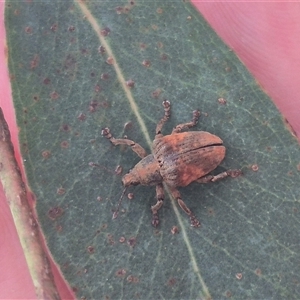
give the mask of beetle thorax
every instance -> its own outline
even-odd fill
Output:
[[[157,161],[152,154],[151,154],[142,159],[139,163],[137,163],[133,169],[127,174],[123,176],[122,181],[124,186],[135,185],[141,184],[142,185],[155,185],[162,182],[163,180],[160,171],[159,165]]]

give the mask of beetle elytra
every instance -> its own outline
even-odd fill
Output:
[[[114,145],[119,145],[124,144],[129,146],[141,159],[130,172],[123,176],[122,181],[125,188],[132,185],[143,185],[156,186],[156,197],[157,201],[155,205],[151,206],[152,214],[152,224],[155,228],[159,223],[158,211],[162,207],[164,199],[164,194],[163,183],[165,183],[172,195],[177,201],[182,210],[190,217],[191,226],[195,227],[199,227],[200,223],[192,212],[186,205],[182,199],[177,187],[184,187],[195,181],[201,183],[213,182],[228,177],[236,177],[241,174],[241,170],[228,170],[215,176],[208,174],[212,171],[221,163],[225,156],[225,147],[222,140],[219,137],[208,132],[201,131],[183,132],[183,130],[189,129],[197,124],[200,114],[199,110],[193,111],[193,118],[191,122],[180,124],[175,127],[170,135],[163,135],[161,132],[164,124],[170,117],[170,101],[163,101],[164,115],[157,125],[155,138],[152,147],[152,154],[147,155],[143,147],[131,140],[127,139],[115,139],[110,132],[110,128],[104,128],[101,133]],[[114,215],[116,217],[118,211],[119,205]]]

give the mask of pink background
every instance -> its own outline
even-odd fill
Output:
[[[299,73],[300,69],[300,4],[289,2],[280,3],[276,2],[253,3],[231,2],[204,2],[194,1],[194,3],[214,29],[231,48],[235,51],[242,61],[252,73],[263,88],[270,96],[282,114],[288,121],[296,133],[300,136],[300,115],[299,111],[300,93]],[[10,212],[1,185],[0,186],[0,238],[1,242],[0,253],[0,298],[19,299],[36,299],[34,289]],[[18,130],[15,119],[15,115],[11,97],[11,90],[7,67],[7,57],[4,23],[4,9],[5,3],[0,2],[0,57],[0,89],[1,93],[0,104],[4,112],[5,117],[9,125],[18,161],[20,162],[17,134]],[[56,278],[61,297],[65,299],[73,299],[72,295],[56,270]]]

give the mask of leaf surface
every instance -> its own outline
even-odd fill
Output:
[[[147,1],[118,2],[114,1],[66,1],[7,1],[6,20],[10,70],[12,81],[13,95],[20,132],[20,142],[30,187],[35,195],[37,212],[50,250],[78,297],[97,298],[185,299],[208,298],[220,299],[232,296],[237,299],[299,298],[299,195],[300,155],[298,143],[284,126],[279,113],[232,51],[227,48],[190,4],[181,2]],[[170,99],[172,106],[172,116],[162,131],[167,135],[177,124],[190,121],[193,110],[199,108],[202,113],[196,130],[208,131],[221,137],[227,149],[227,155],[218,171],[241,168],[244,172],[242,177],[201,185],[195,183],[180,189],[183,199],[201,221],[202,227],[198,229],[191,228],[188,219],[167,194],[160,216],[161,222],[158,229],[152,228],[150,205],[155,204],[155,188],[140,186],[129,189],[135,199],[123,201],[119,218],[112,220],[112,212],[122,191],[121,178],[115,170],[118,165],[122,166],[123,174],[133,167],[140,159],[127,147],[114,147],[101,136],[101,129],[108,126],[116,137],[125,136],[143,145],[149,154],[157,122],[163,116],[162,99]],[[178,226],[179,234],[170,233],[173,226]]]

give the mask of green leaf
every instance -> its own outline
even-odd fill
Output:
[[[52,254],[78,297],[121,299],[184,299],[207,298],[221,299],[231,296],[236,299],[296,299],[300,297],[299,282],[299,176],[300,153],[298,144],[285,127],[279,113],[232,51],[227,48],[189,3],[162,1],[64,1],[6,1],[6,20],[10,71],[12,79],[13,95],[20,132],[20,142],[30,187],[36,196],[38,216]],[[150,153],[156,125],[163,114],[162,99],[170,99],[172,106],[172,116],[162,131],[167,135],[177,124],[189,121],[193,110],[199,108],[202,114],[196,130],[208,131],[221,137],[227,149],[227,155],[219,170],[241,168],[244,176],[215,183],[199,185],[195,183],[180,189],[183,199],[201,221],[202,228],[191,228],[187,217],[167,195],[160,216],[161,222],[158,229],[151,227],[151,207],[155,202],[155,187],[139,186],[130,189],[135,199],[123,201],[119,217],[112,221],[112,214],[122,190],[121,177],[114,170],[121,165],[125,173],[139,161],[138,156],[126,147],[113,147],[101,134],[101,128],[108,126],[116,137],[126,136],[142,145]],[[171,234],[172,226],[179,227],[179,234]],[[129,80],[135,81],[132,89],[127,86]]]

